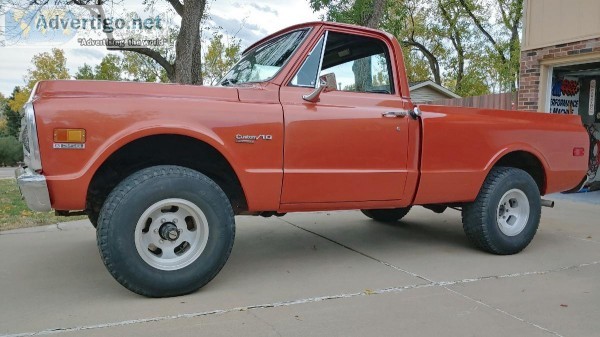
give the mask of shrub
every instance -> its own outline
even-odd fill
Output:
[[[0,137],[0,166],[14,166],[18,162],[23,160],[23,152],[21,143],[17,141],[14,137],[8,136]]]

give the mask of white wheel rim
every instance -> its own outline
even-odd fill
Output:
[[[530,210],[529,200],[528,199],[524,192],[518,189],[511,189],[503,195],[497,208],[497,224],[502,233],[508,236],[515,236],[521,233],[526,226],[529,218]]]
[[[196,261],[205,249],[209,233],[208,223],[205,215],[199,207],[184,199],[173,198],[162,200],[150,206],[138,220],[134,233],[136,249],[141,258],[152,267],[167,271],[181,269]]]

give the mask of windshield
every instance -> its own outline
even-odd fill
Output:
[[[291,32],[267,42],[245,54],[242,58],[227,74],[220,82],[221,85],[241,84],[251,82],[261,82],[266,81],[274,77],[277,73],[286,63],[291,56],[300,45],[305,36],[307,35],[308,29],[304,29]]]

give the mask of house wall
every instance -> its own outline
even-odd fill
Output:
[[[448,96],[441,93],[426,86],[414,90],[410,90],[411,100],[416,103],[426,103],[443,99],[449,98]]]
[[[518,110],[535,111],[549,111],[548,103],[550,91],[551,73],[554,67],[595,62],[600,62],[600,0],[525,0],[524,26],[521,56],[518,106]]]
[[[550,90],[549,85],[549,78],[552,68],[557,66],[596,62],[600,62],[600,38],[586,40],[552,46],[532,50],[522,51],[521,57],[519,91],[519,110],[534,111],[548,111],[548,107],[546,107],[548,95]]]
[[[600,1],[596,0],[525,0],[524,7],[524,13],[525,17],[523,31],[522,50],[530,50],[562,44],[591,39],[600,38]]]

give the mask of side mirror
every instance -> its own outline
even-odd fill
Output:
[[[320,79],[319,84],[312,93],[305,95],[302,96],[303,99],[309,102],[315,103],[319,101],[320,94],[327,88],[327,83],[324,79]]]
[[[319,101],[320,94],[324,91],[327,92],[337,90],[335,74],[334,73],[331,73],[320,76],[319,80],[319,84],[311,94],[301,96],[303,99],[310,102],[315,103]]]

